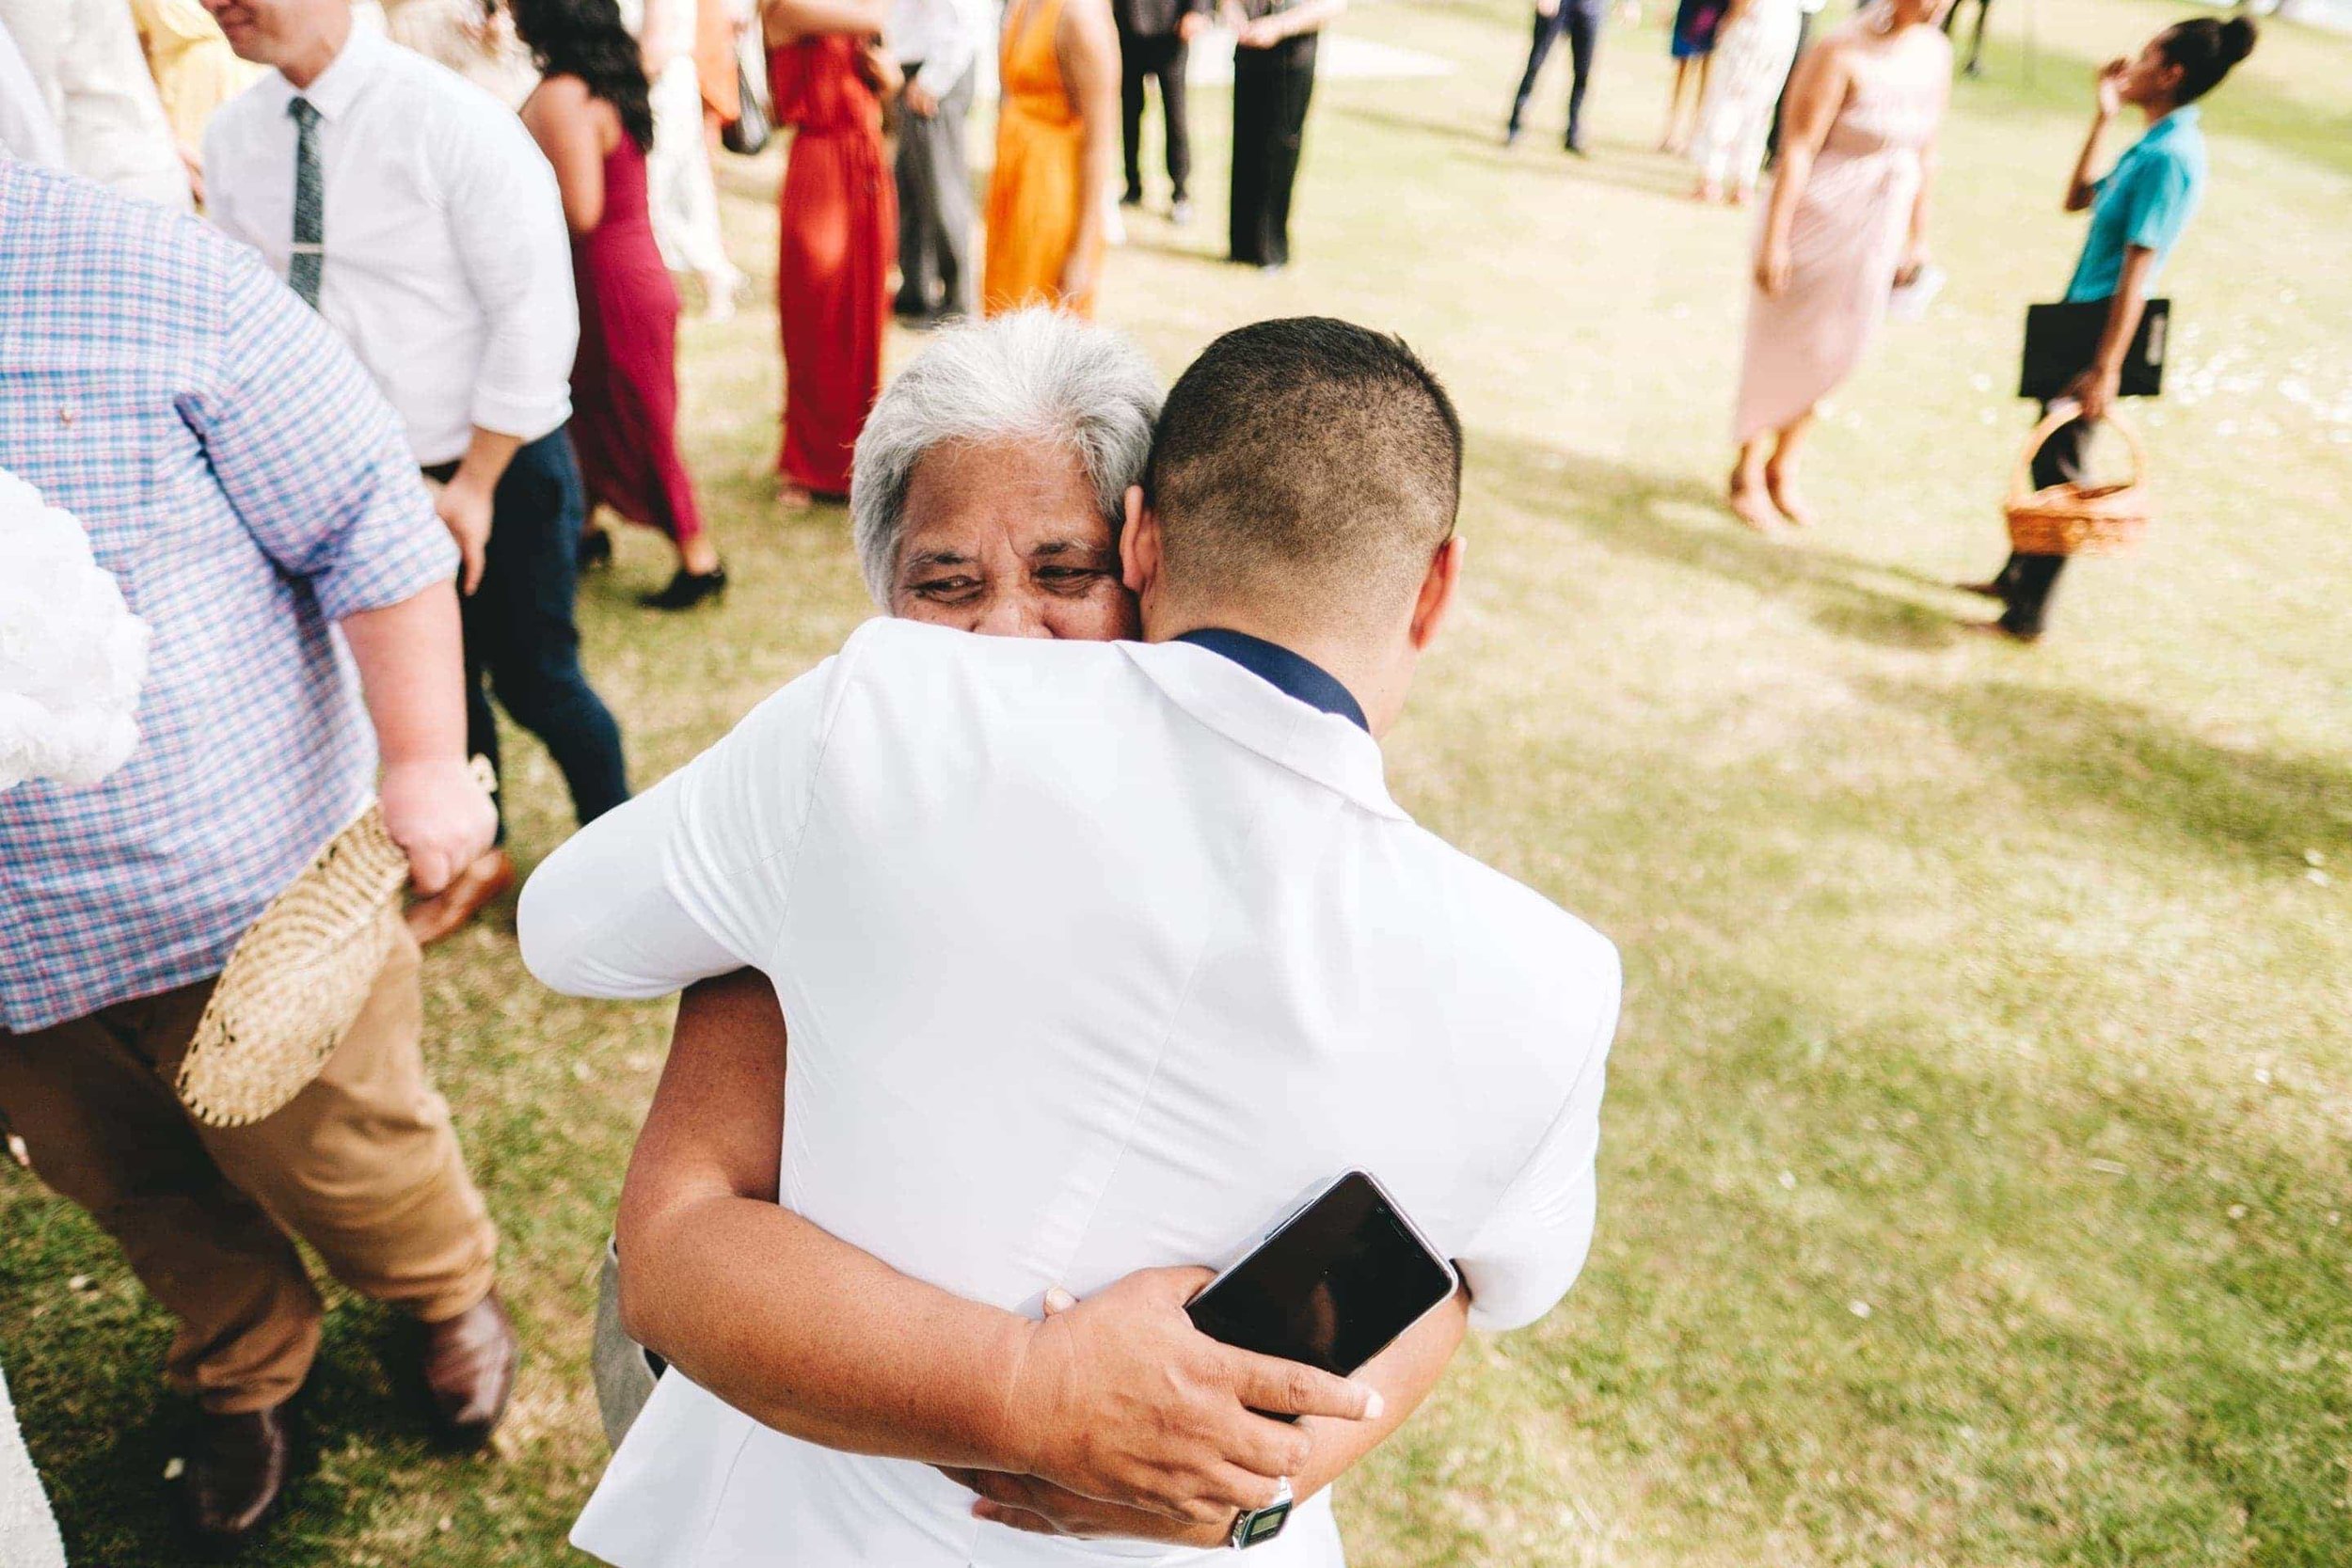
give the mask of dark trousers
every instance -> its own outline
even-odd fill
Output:
[[[1573,71],[1569,96],[1565,138],[1570,145],[1580,144],[1581,111],[1605,15],[1605,0],[1562,0],[1550,16],[1535,13],[1529,54],[1508,121],[1508,130],[1515,135],[1519,131],[1540,71],[1564,31],[1568,39]]]
[[[1289,261],[1289,215],[1314,75],[1317,36],[1311,33],[1266,49],[1235,50],[1233,94],[1233,132],[1230,236],[1232,261],[1261,265],[1280,265]]]
[[[1994,582],[2008,606],[2000,623],[2005,629],[2021,636],[2039,636],[2043,629],[2048,607],[2068,557],[2054,555],[2025,555],[2012,552]],[[2038,489],[2063,483],[2078,482],[2082,476],[2084,452],[2094,426],[2078,419],[2057,429],[2032,460],[2032,483]]]
[[[901,283],[895,309],[902,316],[975,312],[977,277],[972,263],[972,245],[977,216],[966,150],[966,123],[975,94],[976,69],[970,69],[938,99],[937,113],[928,118],[908,112],[901,117],[895,167],[898,212],[898,251]]]
[[[1800,24],[1796,50],[1791,57],[1789,70],[1784,80],[1780,92],[1776,98],[1767,142],[1767,163],[1776,158],[1779,150],[1785,104],[1788,83],[1792,80],[1797,61],[1803,57],[1815,20],[1815,13],[1800,11]]]
[[[578,545],[585,515],[584,487],[566,429],[560,429],[518,450],[495,489],[493,525],[477,592],[462,600],[469,752],[500,761],[492,696],[515,721],[540,738],[565,778],[579,821],[583,824],[629,799],[618,723],[584,676],[575,619]],[[444,480],[454,468],[450,466],[428,471]]]
[[[1185,84],[1189,44],[1177,35],[1139,35],[1120,29],[1122,132],[1126,199],[1141,200],[1140,135],[1147,79],[1157,80],[1164,123],[1167,169],[1176,200],[1186,199],[1191,169]]]

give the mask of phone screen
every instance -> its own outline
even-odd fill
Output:
[[[1351,1374],[1452,1292],[1455,1285],[1448,1268],[1426,1249],[1375,1184],[1360,1172],[1351,1171],[1191,1302],[1186,1310],[1203,1334],[1242,1349],[1313,1366],[1339,1375]]]

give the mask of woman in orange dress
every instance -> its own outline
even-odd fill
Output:
[[[1120,53],[1108,0],[1009,0],[1000,45],[1000,100],[996,153],[987,203],[983,309],[991,316],[1042,303],[1089,317],[1093,314],[1118,137]]]
[[[783,441],[779,459],[780,498],[787,507],[847,498],[852,450],[880,389],[882,340],[897,225],[895,184],[882,137],[882,103],[898,88],[898,71],[876,44],[890,0],[766,0],[763,18],[776,123],[796,128],[780,196],[780,245],[777,290],[786,377]]]

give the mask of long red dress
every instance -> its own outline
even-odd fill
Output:
[[[777,123],[797,127],[781,192],[778,303],[787,380],[780,470],[786,479],[818,494],[842,494],[849,489],[852,449],[880,390],[882,336],[887,314],[887,274],[894,261],[897,226],[895,183],[884,156],[879,99],[858,73],[859,41],[850,35],[817,36],[769,50],[769,71]]]
[[[597,228],[572,240],[580,333],[572,378],[573,438],[589,498],[639,524],[658,529],[682,544],[703,530],[691,483],[676,448],[675,334],[680,303],[655,242],[648,215],[645,159],[626,131],[604,160],[604,209]]]

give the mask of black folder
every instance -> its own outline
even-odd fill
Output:
[[[2019,397],[2045,402],[2058,397],[2093,362],[2110,313],[2108,300],[2031,305],[2027,309]],[[2169,299],[2153,297],[2146,302],[2139,326],[2121,370],[2120,397],[2153,397],[2160,393],[2169,333]]]

